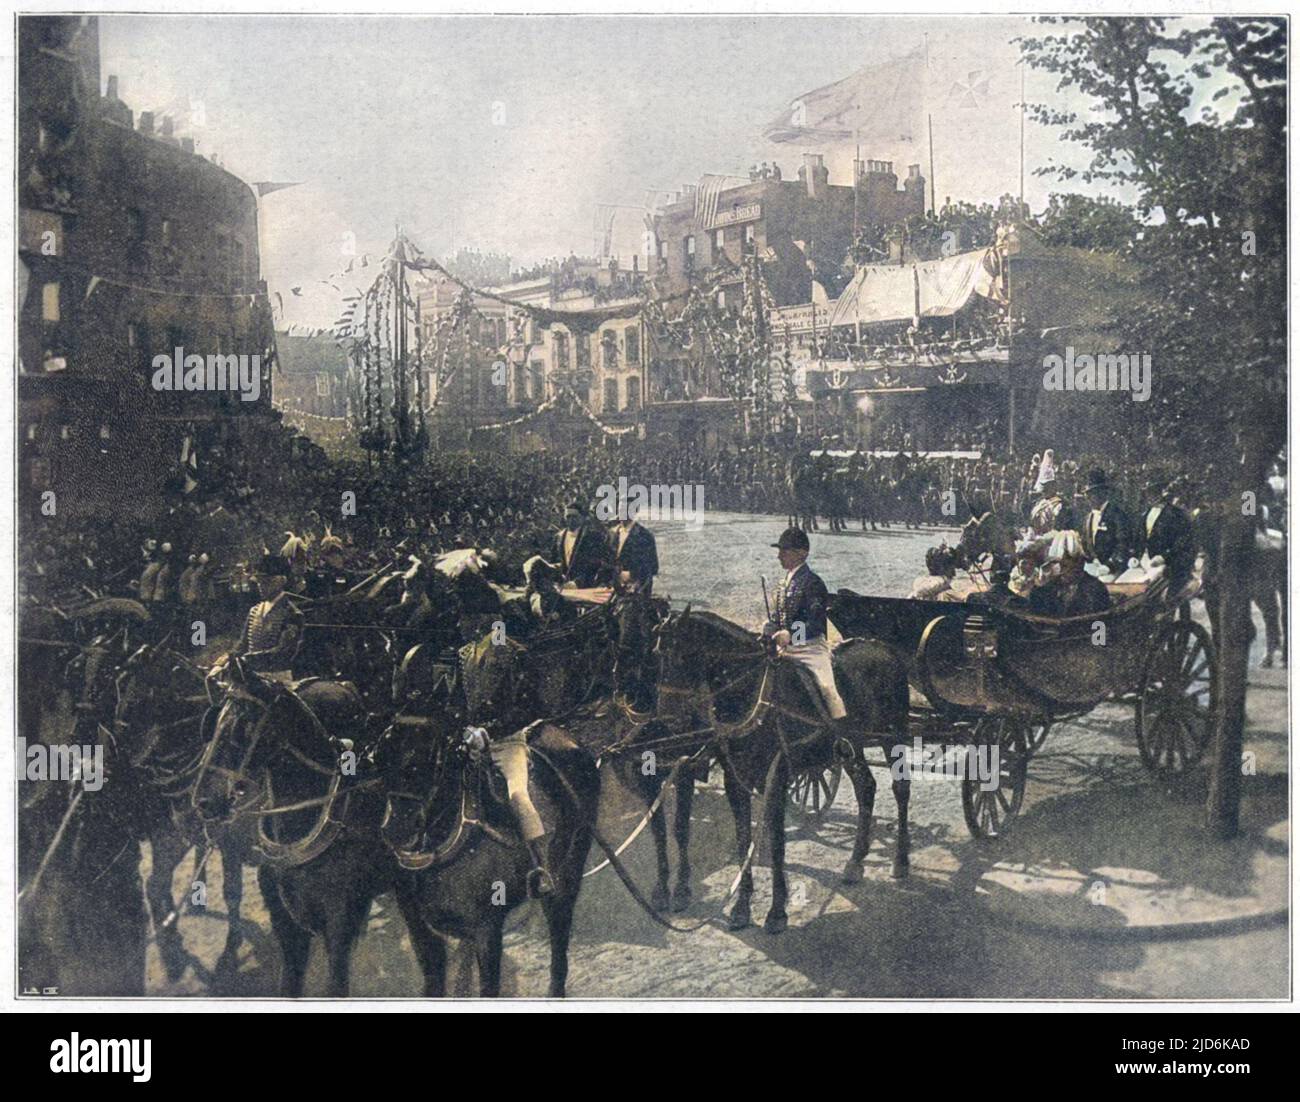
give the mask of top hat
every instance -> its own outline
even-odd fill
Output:
[[[1087,481],[1084,492],[1088,493],[1098,489],[1109,489],[1109,484],[1105,471],[1095,468],[1088,471]]]

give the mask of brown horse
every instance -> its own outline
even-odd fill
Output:
[[[804,769],[826,767],[837,761],[846,767],[858,802],[858,825],[853,849],[842,875],[846,883],[860,882],[869,845],[876,784],[864,755],[868,745],[883,745],[887,752],[906,743],[908,708],[906,667],[884,644],[856,639],[837,648],[833,657],[837,685],[848,709],[852,734],[833,731],[816,687],[801,668],[771,657],[759,638],[712,613],[687,611],[669,616],[659,629],[660,701],[671,696],[679,721],[713,729],[717,754],[732,782],[727,792],[737,815],[737,850],[743,862],[747,850],[751,792],[764,796],[764,829],[769,835],[773,873],[773,902],[763,926],[770,932],[779,932],[788,926],[784,847],[786,791],[793,775]],[[891,784],[899,810],[899,830],[894,865],[895,877],[906,876],[909,865],[907,814],[910,783],[904,773]],[[749,925],[753,883],[746,868],[729,923],[734,930]]]

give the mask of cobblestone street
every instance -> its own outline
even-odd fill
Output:
[[[776,938],[756,928],[734,935],[718,920],[691,934],[664,931],[640,912],[610,869],[588,880],[579,899],[571,954],[570,997],[911,997],[1200,998],[1283,997],[1287,986],[1286,926],[1260,919],[1286,904],[1272,893],[1286,874],[1286,671],[1258,671],[1259,652],[1253,653],[1248,748],[1257,754],[1258,775],[1246,779],[1242,837],[1227,846],[1209,843],[1200,825],[1204,778],[1166,792],[1144,772],[1135,749],[1131,706],[1108,705],[1052,731],[1030,768],[1025,805],[1011,833],[994,844],[976,844],[965,830],[957,781],[919,775],[912,786],[912,879],[900,882],[889,877],[896,819],[886,771],[879,769],[873,844],[863,885],[843,887],[838,874],[851,844],[855,809],[850,786],[842,783],[830,814],[819,823],[790,820],[791,929]],[[763,617],[760,572],[772,583],[781,574],[771,547],[784,519],[708,513],[702,528],[656,524],[663,570],[655,592],[757,627]],[[896,527],[876,533],[812,534],[812,561],[830,588],[903,596],[941,530],[905,531]],[[696,796],[692,850],[696,900],[682,920],[695,921],[717,912],[736,872],[730,816],[717,771]],[[390,896],[377,902],[353,963],[354,995],[410,998],[421,990],[405,927]],[[549,958],[540,911],[531,903],[513,914],[506,941],[505,994],[544,995]],[[246,871],[244,913],[249,939],[237,974],[222,994],[273,995],[279,956],[251,869]],[[219,902],[206,915],[187,915],[181,923],[188,950],[207,968],[214,964],[226,931]],[[643,808],[605,771],[601,828],[611,840],[626,836]],[[175,985],[165,982],[156,950],[150,949],[150,994],[204,994],[209,977],[192,969]],[[647,830],[624,855],[639,884],[653,884],[653,846]],[[755,915],[761,920],[770,893],[766,867],[756,867]],[[324,961],[317,945],[307,981],[308,994],[324,991]],[[456,957],[459,994],[474,993],[469,969]]]

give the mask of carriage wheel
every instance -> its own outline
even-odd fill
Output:
[[[1026,786],[1028,762],[1032,754],[1029,740],[1031,733],[1040,731],[1038,726],[1031,727],[1019,720],[1008,717],[990,717],[980,721],[974,730],[973,745],[985,744],[998,746],[998,783],[993,789],[986,789],[978,778],[962,780],[962,803],[965,820],[972,836],[980,840],[990,840],[1003,834],[1020,810]],[[1047,729],[1044,724],[1036,744],[1041,744]]]
[[[1142,762],[1149,770],[1168,781],[1183,774],[1199,762],[1211,739],[1219,690],[1217,657],[1211,637],[1203,626],[1187,619],[1166,623],[1144,663],[1135,712],[1135,729]]]
[[[791,806],[806,818],[819,822],[824,819],[834,801],[841,780],[842,766],[837,762],[830,765],[813,767],[799,772],[793,777],[788,797]]]

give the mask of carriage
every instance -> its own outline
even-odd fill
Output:
[[[1219,690],[1217,655],[1209,632],[1187,614],[1188,603],[1200,590],[1196,580],[1177,590],[1164,577],[1149,584],[1109,585],[1113,606],[1101,613],[1054,619],[978,601],[938,601],[865,596],[843,588],[832,600],[827,616],[845,638],[871,637],[891,645],[908,664],[910,695],[909,733],[924,744],[973,748],[998,746],[999,781],[992,789],[970,776],[962,780],[963,813],[971,834],[978,839],[992,839],[1004,831],[1022,807],[1030,759],[1042,746],[1052,726],[1074,719],[1109,701],[1133,705],[1136,742],[1143,765],[1162,780],[1173,781],[1196,765],[1209,745]],[[835,766],[799,774],[789,796],[797,808],[814,819],[825,815],[839,785],[840,769]]]

